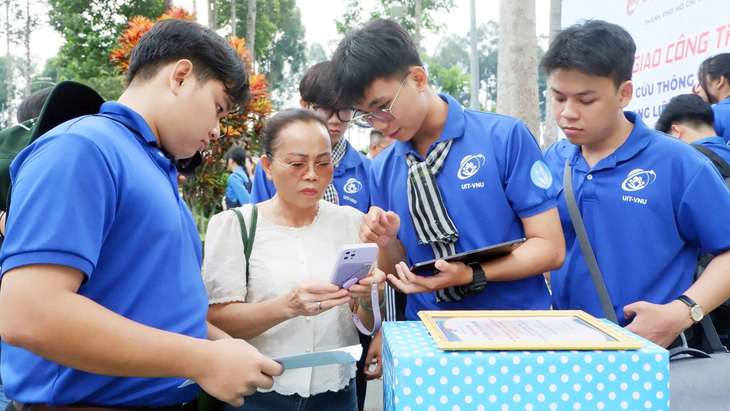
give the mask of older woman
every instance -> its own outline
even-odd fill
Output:
[[[223,212],[210,219],[205,246],[204,278],[210,298],[209,321],[235,337],[246,339],[264,354],[273,357],[338,348],[358,343],[357,331],[353,323],[351,311],[368,327],[373,324],[373,310],[367,298],[372,281],[383,289],[385,276],[379,269],[346,291],[328,282],[339,251],[343,245],[361,242],[358,235],[363,213],[353,208],[339,206],[320,200],[333,175],[332,157],[326,122],[318,113],[303,108],[281,111],[269,120],[264,133],[264,154],[260,164],[278,191],[271,199],[258,204],[259,216],[247,274],[239,224],[234,212]],[[275,380],[272,391],[260,391],[246,399],[243,410],[355,410],[357,406],[354,382],[355,363],[289,370]],[[240,210],[249,225],[252,205],[244,205]]]

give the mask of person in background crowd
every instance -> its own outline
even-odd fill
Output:
[[[264,133],[264,153],[259,164],[278,190],[271,199],[258,204],[259,213],[252,250],[247,264],[241,241],[241,228],[234,212],[219,213],[210,220],[206,237],[203,275],[210,299],[209,321],[235,337],[245,339],[270,358],[340,348],[358,343],[358,335],[351,313],[355,313],[368,328],[372,328],[374,308],[369,295],[373,281],[383,290],[385,274],[376,268],[372,274],[347,290],[328,282],[342,246],[360,243],[358,232],[363,213],[351,207],[340,207],[322,199],[334,172],[330,139],[325,119],[315,111],[299,108],[280,111],[268,121]],[[247,399],[242,410],[353,411],[357,409],[354,363],[289,370],[275,380],[272,390],[261,390]],[[240,208],[245,219],[251,215],[253,205]],[[282,250],[286,250],[288,258],[281,258]]]
[[[227,170],[232,173],[229,177],[225,193],[223,208],[225,210],[243,205],[250,202],[250,192],[252,183],[245,167],[248,156],[245,149],[239,146],[235,146],[230,148],[224,157],[227,166]]]
[[[633,96],[632,71],[636,46],[629,33],[618,25],[598,20],[593,20],[564,29],[554,39],[540,63],[550,78],[552,101],[556,121],[569,142],[557,142],[546,150],[545,158],[553,173],[557,187],[564,188],[563,173],[568,165],[578,207],[620,325],[666,348],[685,329],[730,297],[730,217],[716,211],[730,209],[730,194],[715,167],[701,154],[687,144],[647,127],[635,113],[624,110]],[[561,188],[558,200],[567,250],[565,264],[550,275],[554,307],[558,309],[581,309],[595,316],[605,316],[574,230],[564,196],[565,190]],[[698,251],[716,255],[699,280],[692,284]]]
[[[234,339],[206,322],[208,299],[200,273],[202,255],[200,237],[190,211],[178,194],[177,171],[170,158],[189,158],[220,136],[219,120],[248,100],[250,93],[245,66],[234,48],[213,30],[193,22],[172,19],[158,22],[141,38],[131,56],[126,88],[117,102],[103,103],[99,115],[83,116],[57,126],[22,151],[12,164],[13,198],[8,215],[6,240],[0,252],[2,283],[0,290],[0,332],[3,352],[2,373],[6,395],[13,400],[15,409],[44,409],[45,405],[99,408],[132,408],[161,407],[168,410],[182,409],[194,400],[201,387],[213,396],[237,406],[258,387],[268,388],[284,368],[242,340]],[[178,389],[187,378],[197,383]]]
[[[375,161],[369,178],[373,205],[363,221],[361,239],[379,245],[378,266],[388,273],[389,282],[408,294],[405,316],[410,320],[417,320],[419,310],[482,309],[549,309],[550,297],[542,273],[561,266],[564,254],[564,243],[555,201],[556,192],[536,141],[522,121],[505,116],[463,109],[451,96],[437,93],[431,88],[414,42],[405,30],[393,20],[375,20],[347,35],[339,44],[332,58],[336,85],[342,103],[356,107],[361,114],[352,120],[359,125],[375,128],[396,142]],[[440,260],[435,264],[439,272],[431,276],[414,275],[408,268],[413,264],[523,237],[528,240],[506,257],[479,264],[450,263]]]
[[[701,63],[698,72],[698,82],[693,88],[693,92],[699,95],[704,100],[713,106],[715,121],[714,125],[717,135],[723,137],[726,143],[730,143],[730,53],[722,53],[707,59]]]
[[[45,102],[53,87],[46,87],[31,94],[19,104],[16,115],[18,123],[22,123],[28,120],[36,118],[40,116],[41,110]]]
[[[373,128],[370,132],[370,144],[368,153],[368,157],[373,160],[396,140],[384,136],[383,133]]]

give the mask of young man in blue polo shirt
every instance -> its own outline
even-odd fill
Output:
[[[419,310],[474,309],[548,309],[550,298],[542,273],[560,267],[564,256],[564,244],[555,202],[555,189],[535,139],[521,121],[505,116],[463,109],[451,96],[436,93],[428,84],[428,78],[412,39],[401,26],[390,20],[376,20],[351,33],[340,42],[332,60],[340,96],[345,104],[352,103],[362,114],[357,121],[377,129],[396,141],[391,147],[375,159],[370,178],[373,206],[364,219],[360,238],[379,245],[379,267],[389,274],[389,282],[408,294],[406,317],[415,321]],[[481,264],[468,265],[439,261],[436,266],[441,271],[431,276],[416,276],[408,270],[412,264],[523,237],[528,240],[508,256]],[[424,204],[436,207],[422,210]]]
[[[367,178],[372,161],[358,152],[348,141],[343,138],[353,114],[353,109],[338,103],[336,92],[332,86],[330,62],[326,61],[313,65],[303,76],[299,84],[300,106],[318,111],[326,117],[333,151],[333,161],[336,165],[332,181],[325,194],[323,199],[337,204],[350,206],[366,213],[370,205],[370,198]],[[275,194],[276,190],[273,183],[263,170],[263,167],[257,167],[255,172],[252,193],[252,202],[257,203],[270,199]]]
[[[243,340],[233,339],[207,324],[208,299],[201,276],[201,242],[191,214],[177,192],[177,171],[170,159],[190,157],[220,136],[219,121],[249,97],[247,74],[239,55],[224,39],[211,30],[196,23],[178,20],[163,20],[142,37],[132,54],[125,90],[118,102],[105,102],[97,115],[83,116],[58,125],[20,153],[10,168],[14,188],[8,216],[6,240],[1,252],[0,331],[2,338],[2,374],[7,396],[16,402],[15,409],[41,409],[43,404],[108,408],[168,407],[175,410],[194,399],[200,388],[238,407],[258,387],[272,387],[272,377],[283,372],[281,365],[261,355]],[[178,389],[187,377],[198,383]]]
[[[727,163],[730,163],[730,149],[723,138],[717,135],[714,126],[715,122],[713,108],[698,95],[694,94],[683,94],[672,98],[664,108],[655,125],[655,129],[677,138],[693,146],[702,146],[709,149]]]
[[[565,263],[562,268],[550,272],[554,306],[558,309],[581,309],[602,318],[604,314],[575,234],[565,202],[563,175],[566,160],[570,167],[575,196],[619,323],[628,329],[663,346],[667,346],[683,331],[730,296],[730,217],[716,211],[730,209],[730,194],[715,167],[701,154],[686,144],[647,127],[635,113],[624,110],[632,98],[633,90],[631,79],[636,44],[621,26],[601,21],[589,21],[565,29],[555,37],[541,63],[551,79],[552,102],[556,121],[567,137],[568,142],[560,141],[546,150],[545,158],[552,171],[559,191],[558,203],[567,249]],[[693,285],[693,273],[699,252],[717,255],[700,279]]]

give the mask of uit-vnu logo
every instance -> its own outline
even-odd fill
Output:
[[[634,169],[629,173],[627,178],[623,182],[621,187],[625,191],[636,191],[640,190],[644,188],[656,180],[656,173],[652,170]]]
[[[349,194],[353,194],[359,192],[362,188],[362,183],[358,181],[358,180],[354,178],[349,178],[351,179],[348,179],[344,186],[344,191]]]
[[[459,179],[464,180],[469,178],[476,174],[480,168],[485,162],[485,157],[481,154],[476,155],[468,155],[463,158],[460,164],[460,167],[458,171],[457,176]]]
[[[532,165],[530,173],[530,177],[533,183],[538,187],[544,189],[548,189],[551,185],[553,180],[552,175],[547,165],[542,161],[538,160]]]

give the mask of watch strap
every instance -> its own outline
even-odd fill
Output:
[[[487,284],[486,274],[480,264],[476,262],[472,262],[467,265],[472,268],[473,272],[473,282],[468,286],[472,287],[472,290],[476,292],[480,292],[484,290]]]
[[[696,302],[689,297],[683,294],[676,298],[677,300],[681,301],[689,307],[690,309],[696,305],[698,305]]]

